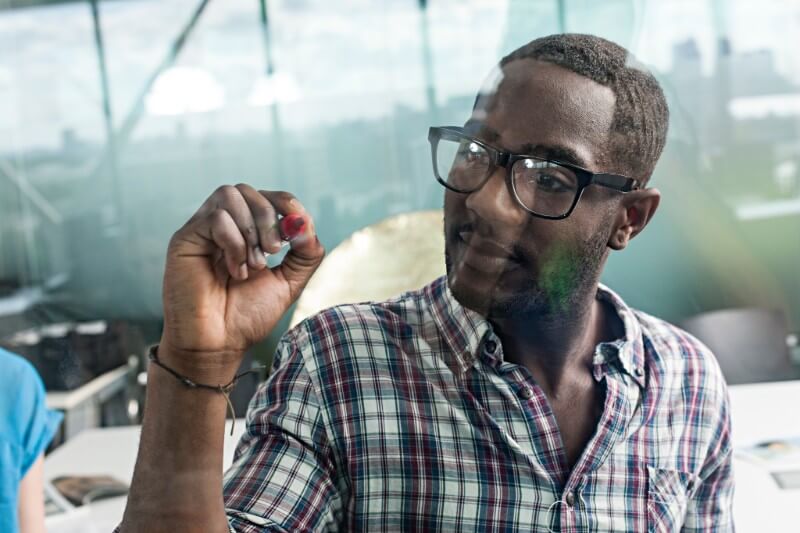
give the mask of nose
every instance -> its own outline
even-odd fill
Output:
[[[482,219],[488,222],[493,222],[499,225],[516,224],[524,218],[525,212],[516,201],[507,178],[505,168],[498,167],[480,189],[468,194],[465,203],[466,207]]]

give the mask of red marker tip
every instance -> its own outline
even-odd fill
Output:
[[[279,226],[282,239],[289,241],[297,237],[305,232],[306,222],[302,215],[298,214],[288,214],[279,221]]]

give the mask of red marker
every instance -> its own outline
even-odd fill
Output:
[[[294,214],[289,214],[280,219],[278,223],[281,237],[284,241],[290,241],[303,234],[306,229],[306,222],[302,215],[293,213]]]

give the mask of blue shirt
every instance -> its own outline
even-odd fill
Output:
[[[33,366],[23,358],[0,349],[0,532],[18,532],[18,495],[20,482],[52,439],[62,419],[61,413],[47,409],[45,402],[45,391],[43,383]]]

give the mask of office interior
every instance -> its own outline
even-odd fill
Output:
[[[444,271],[443,257],[437,254],[443,191],[432,175],[427,132],[430,125],[461,124],[470,113],[476,92],[499,58],[533,38],[560,32],[593,33],[624,45],[652,70],[665,90],[671,113],[668,143],[651,182],[664,196],[649,229],[623,252],[612,254],[602,280],[632,306],[686,328],[714,349],[730,387],[734,425],[742,449],[780,438],[800,446],[800,423],[792,411],[800,396],[800,61],[792,35],[800,35],[800,4],[775,1],[723,0],[382,0],[0,0],[0,193],[0,345],[31,360],[46,385],[49,405],[65,417],[45,459],[46,476],[111,473],[126,485],[134,458],[72,453],[68,446],[136,449],[135,428],[141,424],[146,387],[147,347],[159,340],[162,325],[161,286],[167,241],[215,188],[227,183],[249,183],[261,189],[292,191],[315,217],[319,236],[340,274],[333,303],[369,298],[363,278],[346,270],[372,256],[370,245],[392,232],[392,222],[420,216],[416,239],[397,238],[379,251],[406,265],[425,264],[414,279]],[[777,480],[742,458],[735,510],[740,531],[756,531],[771,519],[775,531],[792,531],[785,518],[769,509],[800,504],[800,485],[783,488]],[[323,304],[306,300],[286,314],[276,330],[248,352],[243,369],[257,369],[235,389],[231,399],[240,418],[268,370],[278,339],[291,325]],[[106,515],[47,516],[48,531],[85,531],[86,524],[114,523],[113,509]],[[409,289],[407,272],[380,258],[370,273],[385,290]],[[325,298],[321,281],[315,297]]]

